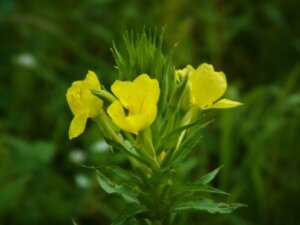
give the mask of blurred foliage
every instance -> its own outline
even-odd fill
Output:
[[[300,160],[298,139],[300,132],[300,71],[299,66],[300,40],[300,2],[296,0],[286,1],[282,0],[264,1],[236,0],[231,1],[217,0],[140,1],[130,0],[35,1],[1,0],[0,5],[0,224],[32,225],[37,224],[71,224],[72,216],[80,224],[107,224],[116,213],[114,207],[124,204],[102,193],[96,183],[94,173],[79,164],[99,166],[120,163],[126,167],[126,161],[122,155],[110,153],[93,125],[81,138],[71,142],[67,138],[68,126],[72,116],[67,107],[65,99],[66,90],[73,80],[82,79],[88,69],[95,70],[104,84],[108,85],[113,81],[117,71],[113,70],[114,62],[110,50],[113,41],[119,43],[125,30],[139,31],[145,26],[158,28],[167,24],[165,48],[174,48],[174,62],[179,68],[187,64],[197,65],[205,61],[224,71],[236,86],[227,94],[235,96],[245,103],[244,107],[236,111],[210,112],[207,116],[216,118],[216,122],[203,133],[203,141],[194,155],[181,169],[179,179],[186,179],[191,176],[198,177],[223,163],[224,167],[215,186],[232,193],[231,200],[245,203],[250,206],[227,216],[210,216],[196,213],[177,224],[222,224],[257,225],[278,224],[294,225],[300,223],[298,214],[300,195],[299,181]]]

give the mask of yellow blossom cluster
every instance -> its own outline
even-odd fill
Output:
[[[93,90],[101,90],[101,85],[95,73],[90,70],[83,81],[75,81],[67,91],[66,97],[70,108],[74,116],[69,129],[69,138],[71,139],[80,135],[85,129],[88,118],[94,119],[105,110],[115,125],[122,130],[133,134],[137,134],[141,131],[151,126],[155,120],[157,115],[157,106],[160,96],[160,85],[158,79],[152,79],[146,74],[142,74],[138,76],[132,81],[124,81],[116,80],[111,87],[111,91],[115,97],[108,107],[104,109],[102,99],[92,93]],[[219,100],[224,94],[227,88],[227,82],[224,72],[215,72],[212,65],[204,63],[196,69],[189,65],[184,69],[176,71],[174,76],[178,82],[187,76],[188,80],[187,84],[190,91],[190,100],[189,104],[196,106],[203,110],[215,108],[231,108],[241,105],[240,102],[224,99]]]

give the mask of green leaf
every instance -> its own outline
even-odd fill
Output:
[[[177,113],[182,110],[186,110],[190,107],[186,105],[189,105],[190,99],[190,94],[187,87],[188,87],[187,82],[188,84],[188,76],[187,76],[174,87],[174,90],[169,101],[170,105],[171,106],[175,107],[175,112]],[[173,109],[174,111],[174,108]]]
[[[137,185],[143,185],[142,181],[139,177],[134,174],[129,172],[129,171],[123,169],[115,166],[110,166],[112,167],[107,167],[106,170],[112,174],[121,178],[124,180],[125,180],[130,183],[133,183]]]
[[[139,132],[139,133],[137,136],[137,143],[140,147],[139,150],[140,154],[146,157],[147,158],[151,159],[152,162],[154,162],[158,159],[156,159],[156,154],[155,149],[153,145],[152,138],[152,133],[151,133],[149,128],[148,128],[144,130]]]
[[[172,155],[171,159],[172,165],[175,165],[182,162],[182,160],[186,158],[186,157],[193,149],[198,143],[200,141],[201,137],[202,136],[199,136],[200,131],[212,121],[209,121],[209,122],[202,125],[198,127],[190,132],[187,133],[183,139],[183,140],[177,149]]]
[[[146,209],[142,207],[138,204],[132,203],[130,203],[126,205],[117,217],[113,220],[112,225],[119,225],[128,224],[128,220],[135,215],[148,211]]]
[[[113,43],[113,48],[111,50],[114,57],[115,58],[118,70],[123,72],[122,74],[120,71],[120,79],[126,79],[126,77],[121,75],[124,75],[126,71],[127,73],[128,68],[125,66],[127,65],[126,61],[122,55],[121,55],[116,46],[114,42]],[[130,73],[129,75],[131,75]]]
[[[125,182],[126,182],[126,186],[130,187],[130,188],[135,190],[135,192],[142,192],[141,188],[144,190],[148,188],[146,187],[143,181],[140,177],[136,176],[135,174],[125,170],[118,167],[106,167],[105,170],[108,176],[111,177],[116,177],[120,179]]]
[[[225,214],[230,213],[236,209],[240,207],[242,207],[247,206],[242,204],[236,203],[229,204],[221,202],[214,202],[213,200],[209,199],[201,198],[203,199],[193,200],[189,200],[183,201],[177,204],[176,205],[172,211],[197,210],[204,211],[206,211],[210,213],[220,213]]]
[[[120,185],[115,183],[98,170],[97,171],[97,179],[101,187],[106,193],[111,194],[115,194],[113,193],[119,194],[121,195],[123,199],[127,202],[132,202],[139,203],[139,202],[134,194],[134,192],[124,185]]]
[[[134,148],[127,148],[118,143],[107,138],[104,138],[106,142],[114,148],[119,150],[122,151],[123,151],[133,158],[147,166],[149,166],[151,165],[151,161],[150,161],[144,157],[141,157],[136,153]]]
[[[185,186],[183,191],[181,191],[173,195],[172,198],[178,199],[192,196],[196,197],[199,193],[209,193],[225,195],[229,195],[229,194],[219,189],[213,187],[209,185],[207,185],[200,183],[194,183]]]
[[[200,183],[205,184],[207,184],[214,179],[217,174],[218,174],[220,170],[223,166],[221,166],[219,167],[205,175],[206,176],[201,177],[200,182]]]
[[[195,122],[185,125],[175,129],[174,130],[163,137],[162,138],[160,142],[160,144],[161,142],[163,147],[159,147],[165,149],[167,145],[174,142],[174,140],[178,139],[178,138],[184,130],[186,130],[198,124],[201,120],[201,119]]]
[[[182,162],[190,152],[197,145],[201,138],[201,136],[199,136],[200,131],[205,127],[212,122],[214,121],[212,120],[205,123],[201,125],[202,126],[197,127],[189,132],[189,130],[187,133],[183,139],[183,140],[177,149],[177,150],[172,152],[172,154],[167,154],[167,156],[163,162],[163,165],[168,165],[173,166],[178,164]]]

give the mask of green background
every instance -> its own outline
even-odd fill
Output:
[[[81,225],[108,224],[124,203],[116,196],[108,196],[100,190],[95,178],[95,172],[88,166],[119,165],[128,165],[125,156],[118,153],[112,154],[101,140],[100,134],[94,124],[89,122],[87,132],[73,141],[68,141],[68,128],[72,115],[68,108],[65,97],[66,90],[74,80],[83,79],[88,69],[95,70],[104,85],[109,86],[117,75],[111,51],[112,41],[122,46],[122,35],[125,30],[141,32],[144,26],[159,29],[166,24],[165,49],[173,49],[176,68],[181,69],[187,64],[195,66],[207,61],[226,73],[229,85],[226,96],[241,101],[246,105],[237,109],[209,112],[206,116],[217,118],[214,123],[205,129],[201,143],[179,170],[179,176],[186,181],[195,179],[220,165],[225,165],[213,184],[231,194],[225,201],[246,203],[248,207],[239,209],[231,215],[212,215],[193,212],[186,216],[185,224],[246,225],[299,225],[300,177],[300,149],[299,145],[300,129],[300,2],[296,0],[275,0],[271,1],[237,0],[228,1],[216,0],[165,0],[140,1],[128,0],[121,1],[115,0],[50,1],[40,0],[1,0],[0,5],[0,225],[71,224],[72,217]]]

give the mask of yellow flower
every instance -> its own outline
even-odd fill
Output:
[[[85,80],[77,81],[73,82],[71,87],[67,91],[66,97],[70,108],[74,116],[74,117],[70,125],[69,132],[69,138],[71,139],[76,137],[80,135],[85,129],[86,123],[88,118],[93,118],[98,116],[102,109],[103,101],[91,93],[91,89],[100,89],[101,87],[100,83],[95,73],[91,71],[88,71]]]
[[[239,102],[226,99],[222,99],[217,101],[225,92],[227,88],[227,83],[225,75],[223,72],[215,72],[213,66],[205,63],[200,65],[197,69],[192,70],[189,74],[189,82],[191,89],[191,103],[199,107],[203,110],[214,108],[231,108],[236,107],[243,104]]]
[[[115,101],[108,107],[107,111],[109,115],[112,119],[115,124],[122,129],[128,132],[136,134],[140,131],[145,129],[151,125],[154,121],[156,117],[157,111],[157,104],[159,97],[160,92],[158,80],[152,79],[146,74],[142,74],[136,78],[133,82],[129,81],[115,81],[111,88],[111,89],[114,94],[119,100]],[[125,108],[128,113],[125,113],[124,108]]]

